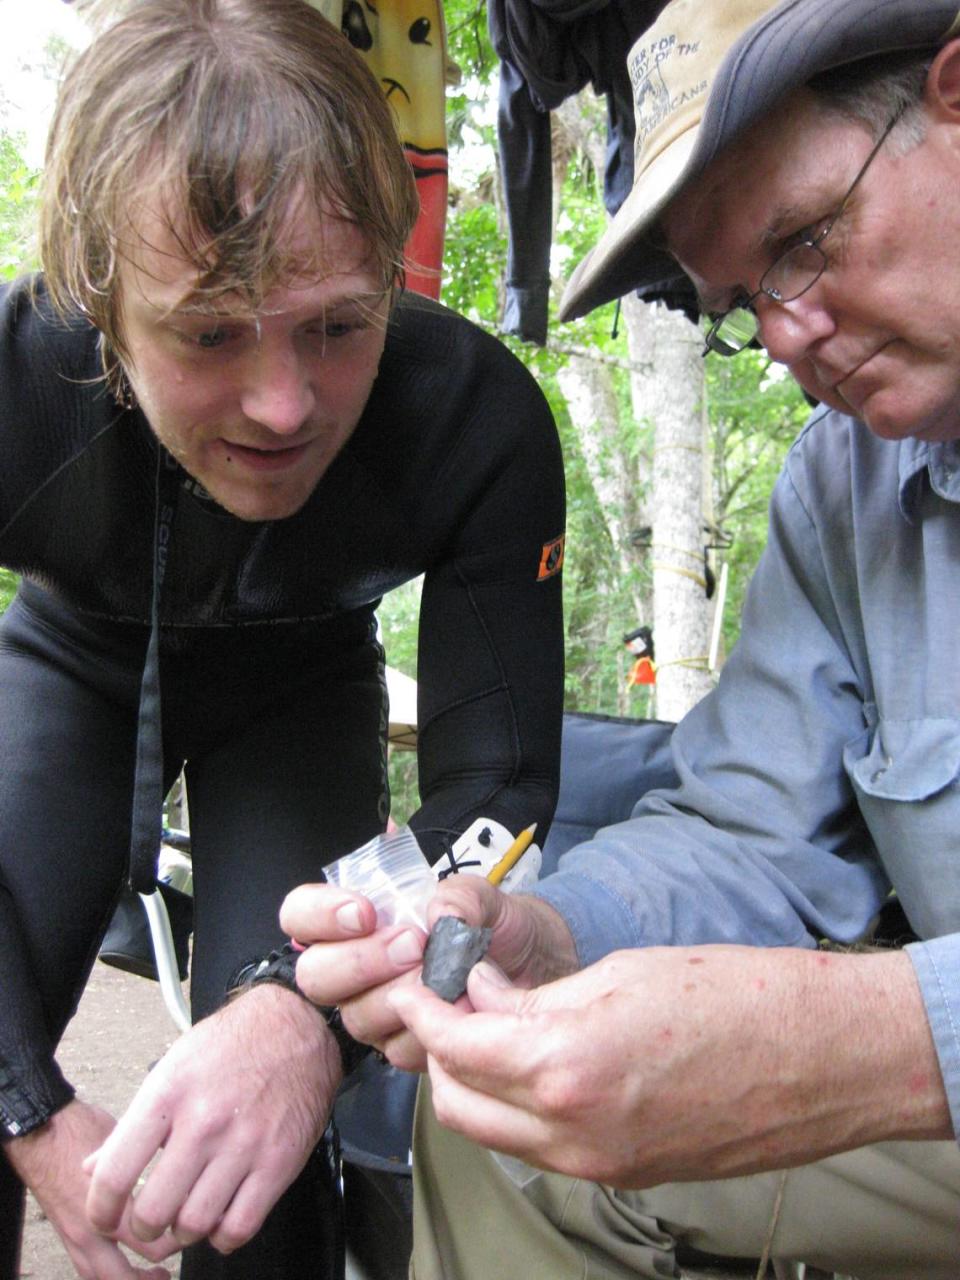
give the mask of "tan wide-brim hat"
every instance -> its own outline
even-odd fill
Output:
[[[635,99],[634,187],[596,246],[578,266],[567,285],[560,307],[560,320],[571,320],[627,292],[676,275],[678,266],[647,235],[668,202],[747,126],[770,111],[776,101],[822,72],[872,55],[902,50],[934,48],[960,32],[960,8],[954,0],[715,0],[672,0],[630,51],[627,62]]]

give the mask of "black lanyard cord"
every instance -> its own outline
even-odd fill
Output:
[[[164,776],[159,659],[159,605],[170,545],[179,484],[177,464],[158,442],[156,477],[154,545],[149,636],[141,684],[138,713],[135,769],[133,787],[128,875],[130,889],[140,893],[152,893],[156,887],[157,864],[162,831],[162,810],[164,795]]]

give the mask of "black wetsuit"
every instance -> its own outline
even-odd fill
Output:
[[[562,684],[561,600],[555,541],[563,527],[562,463],[552,417],[533,379],[499,343],[438,305],[408,295],[391,320],[380,370],[360,424],[301,512],[283,521],[254,523],[231,517],[180,471],[159,607],[163,742],[166,782],[186,763],[193,849],[195,924],[191,995],[195,1019],[217,1007],[238,964],[281,943],[276,910],[286,891],[382,828],[389,806],[385,775],[383,655],[376,638],[374,611],[384,592],[424,572],[419,649],[419,772],[422,806],[411,822],[430,858],[480,813],[517,829],[551,818],[557,785]],[[0,632],[0,1133],[28,1132],[73,1096],[54,1062],[54,1050],[75,1008],[126,874],[139,685],[149,631],[158,444],[139,410],[120,409],[100,379],[96,332],[86,324],[54,322],[21,285],[0,294],[0,561],[25,578]],[[183,1276],[312,1277],[309,1259],[277,1250],[244,1264],[250,1245],[224,1265],[201,1246],[204,1262],[184,1261]],[[19,1188],[0,1160],[0,1241],[14,1231]]]

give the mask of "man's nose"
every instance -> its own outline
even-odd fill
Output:
[[[815,345],[835,331],[835,322],[825,303],[819,283],[791,302],[777,302],[763,295],[758,298],[755,305],[759,326],[760,341],[772,359],[786,365],[796,365],[808,356]]]
[[[241,399],[241,407],[244,415],[274,433],[282,436],[293,435],[302,427],[313,411],[316,403],[314,387],[307,367],[294,350],[280,351],[272,349],[259,351],[250,369]]]

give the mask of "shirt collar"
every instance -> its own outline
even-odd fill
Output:
[[[925,471],[929,475],[931,487],[940,497],[960,504],[960,441],[926,442],[909,438],[901,441],[899,457],[899,488],[898,497],[900,512],[912,524],[916,515]]]

